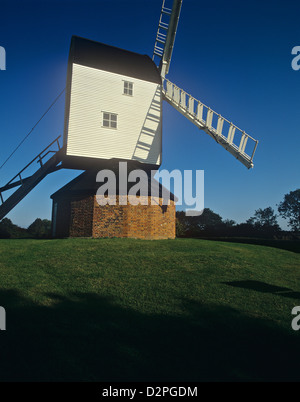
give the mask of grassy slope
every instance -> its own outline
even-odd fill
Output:
[[[7,309],[7,331],[0,332],[0,380],[67,381],[130,381],[171,380],[175,381],[228,380],[299,380],[300,335],[291,329],[291,309],[300,303],[300,255],[289,251],[262,246],[192,239],[177,239],[173,241],[142,241],[127,239],[101,239],[31,240],[0,240],[0,304]]]

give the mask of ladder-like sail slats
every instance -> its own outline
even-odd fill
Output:
[[[203,105],[202,103],[198,101],[197,108],[196,118],[200,121],[202,121],[203,117]]]
[[[165,78],[163,84],[163,98],[182,114],[195,124],[198,128],[204,131],[213,138],[248,168],[252,168],[254,155],[257,147],[258,141],[243,131],[223,117],[215,112],[213,110],[191,96]],[[253,149],[249,155],[246,151],[246,146],[252,147]],[[224,123],[226,123],[228,127],[228,132],[224,134]],[[217,127],[213,127],[215,123]]]
[[[206,124],[207,128],[211,128],[212,124],[213,115],[213,111],[209,108],[208,107],[207,113]]]
[[[189,108],[189,112],[192,113],[193,113],[194,109],[194,98],[190,97],[189,98],[189,104],[188,102]]]
[[[218,135],[220,135],[222,132],[224,122],[224,118],[221,118],[223,117],[219,115],[218,120],[217,126],[217,130],[216,130]]]
[[[182,0],[173,0],[173,4],[172,9],[165,6],[166,0],[163,0],[161,12],[158,27],[152,60],[155,60],[155,56],[159,57],[159,62],[157,65],[163,77],[168,73],[172,55],[175,39],[182,3]]]
[[[234,127],[232,123],[230,123],[230,126],[227,139],[229,144],[232,144],[233,142],[234,137],[236,128]]]

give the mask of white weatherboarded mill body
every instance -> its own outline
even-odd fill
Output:
[[[91,164],[110,159],[118,160],[137,161],[158,168],[161,163],[162,141],[162,92],[161,77],[153,61],[147,56],[138,54],[78,37],[72,37],[68,68],[64,138],[65,151],[64,166],[79,168],[88,168]]]

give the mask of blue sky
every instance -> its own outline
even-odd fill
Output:
[[[299,26],[300,4],[293,0],[277,1],[216,1],[184,0],[168,79],[234,123],[259,141],[253,169],[248,170],[220,146],[165,102],[163,110],[163,169],[178,169],[205,170],[205,205],[225,218],[241,222],[253,215],[256,208],[275,207],[283,198],[284,194],[299,187],[300,165],[299,160],[300,138],[300,71],[294,71],[291,66],[293,46],[300,46],[300,31]],[[67,61],[71,36],[76,35],[152,56],[161,4],[161,0],[110,0],[10,1],[2,0],[0,7],[0,46],[6,47],[7,71],[0,71],[0,165],[34,125],[65,85]],[[64,99],[62,97],[14,156],[0,171],[0,185],[4,185],[7,181],[63,131]],[[51,219],[51,202],[49,196],[81,172],[63,169],[48,176],[6,217],[26,228],[36,217]]]

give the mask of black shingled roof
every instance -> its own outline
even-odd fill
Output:
[[[104,183],[96,182],[96,176],[99,171],[85,171],[50,196],[54,199],[67,196],[67,195],[72,196],[77,195],[96,194],[98,189]],[[162,190],[166,191],[163,198],[177,201],[177,197],[175,197],[173,193],[170,192],[160,183],[154,178],[152,184],[150,175],[148,175],[148,179],[147,183],[148,187],[148,194],[151,195],[151,186],[159,186],[159,196],[162,197]],[[119,180],[117,174],[116,181],[116,195],[122,195],[119,191]],[[127,191],[137,183],[134,182],[128,182],[127,185]]]
[[[70,51],[69,61],[78,64],[127,76],[159,84],[161,84],[161,77],[155,64],[149,56],[136,53],[101,43],[76,36],[72,36]]]

